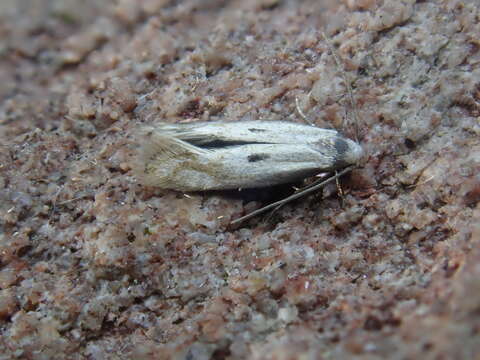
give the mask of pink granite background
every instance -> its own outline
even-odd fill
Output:
[[[223,1],[111,0],[1,0],[0,5],[0,359],[473,359],[480,354],[480,11],[476,0],[365,0],[323,1],[263,0]],[[155,122],[265,119],[302,121],[295,107],[296,99],[310,122],[356,136],[344,80],[320,32],[329,35],[352,83],[359,115],[359,136],[367,154],[364,165],[343,180],[344,198],[339,197],[334,185],[320,194],[287,205],[271,216],[260,216],[233,229],[227,223],[264,203],[231,197],[221,193],[183,194],[139,186],[131,171],[138,145],[138,126]]]

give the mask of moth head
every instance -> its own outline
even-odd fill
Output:
[[[345,165],[349,165],[358,164],[364,156],[364,152],[361,146],[356,142],[338,135],[335,140],[335,148],[337,153],[336,160],[345,164]]]

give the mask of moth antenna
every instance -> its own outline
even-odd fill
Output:
[[[271,209],[275,209],[280,207],[287,203],[309,194],[323,187],[329,183],[337,179],[341,176],[350,171],[355,167],[353,166],[349,166],[333,176],[315,185],[306,188],[301,191],[279,201],[272,203],[254,211],[244,216],[234,220],[229,224],[233,225],[238,224],[253,217],[254,217]]]
[[[297,111],[304,121],[310,125],[315,126],[312,122],[310,122],[305,114],[301,108],[298,98],[299,97],[295,97],[295,106]],[[311,94],[307,95],[310,96],[310,95]]]
[[[359,118],[355,100],[354,99],[353,91],[351,85],[350,79],[348,78],[347,73],[343,64],[340,60],[328,36],[322,31],[321,33],[326,43],[328,48],[332,55],[336,64],[342,75],[347,91],[348,96],[351,103],[353,116],[354,120],[355,134],[355,140],[359,143]]]

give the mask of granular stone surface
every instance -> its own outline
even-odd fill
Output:
[[[1,0],[0,9],[0,359],[473,359],[480,354],[480,10],[476,0],[323,0],[144,1]],[[140,127],[158,122],[235,121],[245,120],[287,120],[336,129],[351,138],[358,138],[366,153],[363,163],[340,181],[342,195],[335,185],[233,228],[229,222],[275,199],[278,189],[184,194],[141,185],[132,170],[138,155]],[[347,84],[353,89],[354,106],[350,100]]]

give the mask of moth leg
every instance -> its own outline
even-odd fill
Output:
[[[350,171],[355,167],[353,166],[349,166],[333,176],[313,186],[307,188],[286,198],[281,200],[265,206],[237,219],[233,220],[230,224],[234,225],[244,221],[271,209],[276,209],[276,208],[296,199],[300,198],[323,187],[327,184],[337,179],[341,176]]]

